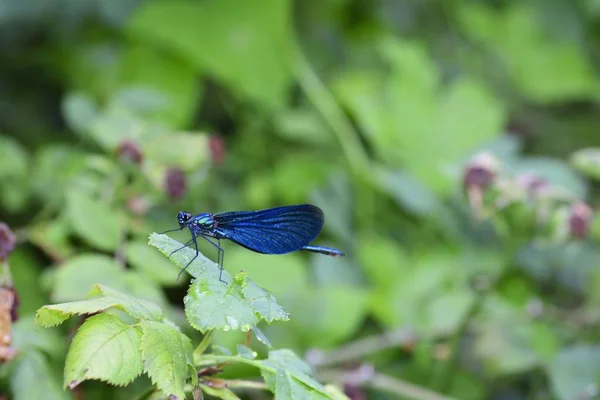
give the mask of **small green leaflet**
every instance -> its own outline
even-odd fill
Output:
[[[119,292],[102,285],[94,285],[88,296],[95,296],[93,299],[44,306],[37,311],[35,321],[35,326],[48,327],[55,326],[60,324],[73,315],[79,315],[90,314],[106,310],[113,307],[121,310],[127,313],[135,319],[143,319],[160,321],[163,320],[163,314],[159,307],[152,303]]]
[[[187,271],[195,278],[184,300],[186,315],[191,325],[202,332],[212,329],[248,331],[262,319],[270,323],[276,320],[288,320],[289,316],[281,306],[277,304],[274,296],[260,288],[249,279],[245,273],[239,273],[233,278],[224,270],[223,278],[229,285],[219,281],[219,266],[200,254],[188,267]],[[177,249],[181,248],[182,244],[165,235],[151,234],[149,243],[167,256]],[[195,255],[195,249],[185,248],[172,255],[171,259],[182,269]]]

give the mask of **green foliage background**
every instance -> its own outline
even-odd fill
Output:
[[[323,208],[327,223],[317,243],[344,249],[346,258],[293,254],[275,257],[260,255],[226,242],[226,269],[241,282],[247,277],[271,293],[290,315],[290,320],[259,325],[274,347],[265,360],[225,368],[224,378],[254,379],[259,368],[268,385],[278,385],[281,399],[313,384],[297,382],[307,364],[289,360],[288,348],[307,360],[319,381],[335,383],[353,399],[434,398],[441,395],[461,399],[585,399],[595,395],[600,374],[600,304],[599,225],[588,219],[584,237],[572,238],[573,203],[598,204],[600,100],[600,3],[593,0],[297,0],[5,0],[0,2],[0,218],[18,234],[19,245],[7,261],[20,299],[19,316],[11,336],[20,356],[1,367],[1,391],[14,399],[160,398],[162,392],[152,393],[153,373],[136,355],[121,354],[133,376],[114,376],[110,382],[125,385],[144,369],[149,373],[123,388],[89,380],[72,392],[61,388],[68,346],[87,347],[85,326],[105,326],[107,335],[122,328],[146,357],[160,335],[171,335],[188,354],[180,357],[178,371],[196,363],[189,354],[204,336],[184,306],[188,278],[176,280],[179,268],[148,244],[148,235],[176,227],[176,211],[206,212],[252,209],[307,202]],[[484,150],[492,154],[499,166],[496,183],[485,192],[479,209],[462,189],[472,156]],[[83,311],[53,311],[56,325],[71,315],[117,307],[120,312],[70,319],[60,328],[34,329],[34,313],[43,305],[84,300],[91,290],[106,297]],[[234,330],[215,332],[214,343],[243,357],[245,334]],[[518,183],[533,172],[555,191],[532,199]],[[133,314],[129,303],[108,290],[155,304],[161,315]],[[128,161],[124,143],[141,153],[142,163]],[[87,377],[96,378],[115,372],[103,363]],[[184,183],[166,183],[174,168],[183,174]],[[205,393],[232,399],[229,394],[204,386]],[[214,249],[202,243],[202,253],[215,260]],[[265,348],[253,338],[253,348],[265,357]],[[255,399],[255,392],[241,390],[238,396]],[[185,233],[173,233],[172,237],[185,243]],[[158,385],[164,393],[183,391]],[[122,319],[136,319],[135,330]],[[78,327],[85,333],[70,342]]]

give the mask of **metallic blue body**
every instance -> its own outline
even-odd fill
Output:
[[[196,257],[198,253],[196,238],[201,237],[209,242],[219,250],[218,263],[222,272],[224,252],[220,245],[220,239],[230,240],[252,251],[264,254],[283,254],[301,250],[333,256],[344,256],[342,252],[336,249],[320,246],[313,246],[309,243],[315,239],[322,229],[324,222],[323,212],[318,207],[307,204],[286,206],[256,211],[241,211],[225,212],[213,214],[205,213],[194,216],[190,213],[182,211],[178,213],[178,221],[181,229],[188,227],[193,238],[186,246],[193,242],[196,248]],[[216,239],[216,244],[212,239]]]

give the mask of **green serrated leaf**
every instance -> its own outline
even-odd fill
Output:
[[[150,321],[144,321],[140,324],[143,330],[142,341],[142,355],[146,371],[152,380],[162,392],[168,395],[173,395],[181,399],[185,398],[184,388],[188,375],[188,365],[193,366],[191,341],[184,335],[176,329],[172,327],[161,323]]]
[[[154,281],[160,284],[169,286],[174,285],[178,282],[177,277],[179,272],[178,268],[154,250],[148,246],[146,242],[140,241],[127,243],[126,250],[127,261],[137,270],[143,273]]]
[[[142,333],[133,326],[125,324],[118,316],[103,313],[87,319],[78,330],[73,340],[66,359],[64,378],[64,385],[74,387],[84,380],[97,379],[116,385],[127,385],[143,372],[143,365],[140,350]]]
[[[59,400],[65,400],[73,398],[70,392],[63,390],[60,383],[60,376],[54,373],[53,369],[43,355],[36,351],[27,351],[16,362],[16,367],[10,378],[11,391],[13,400],[29,400],[36,399]]]
[[[163,317],[163,312],[157,305],[145,300],[131,296],[110,288],[103,285],[98,284],[93,287],[88,296],[104,296],[107,298],[113,298],[118,300],[120,308],[134,318],[151,320],[162,321]]]
[[[110,298],[100,298],[96,299],[80,301],[44,306],[36,312],[35,321],[35,327],[50,327],[58,325],[74,315],[80,315],[89,314],[105,310],[111,307],[117,306],[120,302],[116,299]]]
[[[247,331],[259,321],[258,317],[244,297],[240,285],[235,281],[228,285],[224,284],[217,279],[196,279],[190,287],[187,295],[184,299],[185,312],[190,325],[204,333],[210,329],[235,330]]]
[[[187,270],[195,279],[189,289],[184,301],[188,320],[192,326],[205,333],[208,329],[237,330],[248,331],[261,319],[271,322],[277,320],[286,320],[290,317],[276,302],[273,296],[257,286],[243,273],[236,275],[233,279],[227,271],[223,271],[223,280],[231,283],[225,284],[219,280],[219,267],[200,253],[197,258],[189,266]],[[153,233],[150,237],[149,243],[165,255],[169,255],[175,250],[180,249],[183,245],[167,236]],[[171,260],[183,269],[195,255],[195,250],[184,248],[172,255]]]
[[[74,230],[91,245],[102,250],[115,250],[118,245],[122,227],[121,219],[117,212],[99,201],[79,191],[72,190],[67,193],[67,214]]]
[[[332,399],[323,386],[312,377],[312,370],[309,365],[297,357],[295,353],[288,349],[269,351],[268,359],[263,361],[262,364],[278,371],[274,374],[265,370],[261,370],[262,375],[270,389],[275,393],[277,398],[291,398]],[[285,397],[285,394],[291,394],[293,397]]]

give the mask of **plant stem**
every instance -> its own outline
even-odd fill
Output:
[[[414,335],[408,328],[401,328],[394,330],[363,338],[342,346],[335,350],[330,352],[321,352],[316,359],[311,361],[310,364],[316,367],[327,366],[360,359],[367,355],[390,348],[410,344],[416,340]]]
[[[198,345],[194,351],[193,355],[194,359],[199,358],[202,356],[202,355],[206,350],[210,344],[212,340],[212,338],[214,334],[214,330],[209,330],[204,336],[202,340],[199,345]]]
[[[375,373],[363,382],[365,385],[377,390],[384,391],[398,395],[402,398],[418,400],[451,400],[453,399],[422,387],[393,377],[380,373]],[[349,371],[338,369],[328,369],[319,371],[319,376],[322,380],[337,382],[343,382]]]
[[[370,160],[362,145],[358,134],[354,129],[352,125],[325,86],[320,80],[308,61],[304,56],[299,46],[296,46],[292,60],[294,70],[301,88],[323,117],[333,130],[352,170],[356,175],[363,178],[369,175],[370,167]]]
[[[235,380],[225,380],[225,383],[228,388],[243,388],[248,389],[265,390],[269,389],[267,385],[263,382],[234,379]]]

